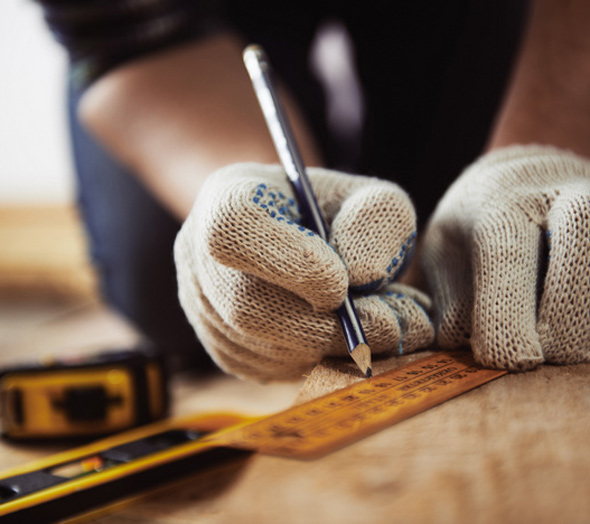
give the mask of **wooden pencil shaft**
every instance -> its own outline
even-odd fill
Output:
[[[271,73],[271,67],[262,48],[253,45],[246,48],[244,52],[244,61],[280,160],[291,182],[302,213],[303,225],[316,232],[327,242],[328,238],[328,231],[312,188],[285,112],[274,85]],[[361,344],[368,345],[350,295],[348,293],[345,300],[336,312],[342,328],[347,344],[350,353]]]

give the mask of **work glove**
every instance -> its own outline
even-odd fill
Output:
[[[486,366],[515,370],[530,369],[543,362],[569,364],[590,360],[590,162],[574,154],[549,147],[533,146],[514,146],[488,153],[467,169],[448,190],[435,211],[426,232],[422,254],[423,270],[430,283],[436,313],[437,341],[442,347],[452,348],[470,344],[477,361]]]
[[[300,213],[285,173],[281,167],[256,164],[235,164],[219,170],[208,178],[175,243],[175,254],[181,303],[201,342],[220,368],[239,377],[264,381],[299,378],[325,356],[348,355],[345,340],[334,311],[341,305],[350,286],[357,296],[354,301],[373,355],[411,351],[430,344],[434,337],[434,330],[427,314],[430,299],[413,288],[392,282],[408,259],[415,241],[415,216],[409,197],[395,184],[368,177],[356,176],[315,168],[307,170],[319,204],[331,233],[329,244],[300,224]]]

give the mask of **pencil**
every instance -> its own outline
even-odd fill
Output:
[[[280,160],[294,190],[302,214],[303,224],[321,237],[324,241],[328,242],[328,230],[314,194],[290,126],[273,81],[271,66],[263,49],[257,45],[250,45],[244,50],[243,59]],[[336,311],[350,355],[366,378],[372,376],[371,352],[352,300],[348,293],[343,303]]]

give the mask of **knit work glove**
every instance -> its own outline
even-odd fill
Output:
[[[373,354],[411,351],[432,343],[434,330],[425,311],[430,305],[426,296],[410,287],[391,283],[408,257],[415,240],[415,216],[409,197],[395,184],[366,177],[349,175],[321,169],[308,169],[308,174],[331,233],[330,245],[309,230],[298,224],[300,216],[286,175],[280,167],[255,164],[237,164],[221,169],[209,177],[176,240],[175,253],[181,304],[202,343],[215,361],[223,370],[241,377],[262,380],[299,378],[326,355],[347,355],[345,340],[334,311],[343,301],[349,287],[362,294],[354,301]]]
[[[425,273],[430,282],[435,304],[438,343],[444,347],[457,347],[470,343],[476,359],[483,365],[514,370],[529,369],[544,361],[559,364],[579,363],[590,358],[590,162],[573,154],[553,148],[537,146],[515,146],[487,154],[465,171],[449,189],[434,213],[426,234],[422,260]]]

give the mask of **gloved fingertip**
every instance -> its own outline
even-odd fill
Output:
[[[332,223],[330,242],[335,246],[347,266],[352,286],[358,287],[365,286],[382,279],[384,284],[391,281],[399,275],[405,266],[404,262],[410,259],[416,239],[416,217],[410,199],[400,188],[390,183],[380,182],[373,182],[357,190],[346,199]]]
[[[511,359],[507,359],[474,353],[475,360],[481,365],[486,368],[501,369],[507,370],[513,372],[521,372],[530,371],[535,369],[544,362],[544,357],[527,357]]]
[[[544,362],[544,356],[536,333],[532,332],[528,337],[523,333],[517,334],[513,333],[499,338],[494,338],[490,337],[486,339],[480,336],[472,337],[471,343],[474,356],[477,362],[486,367],[498,369],[503,369],[511,371],[526,371],[534,369]]]

